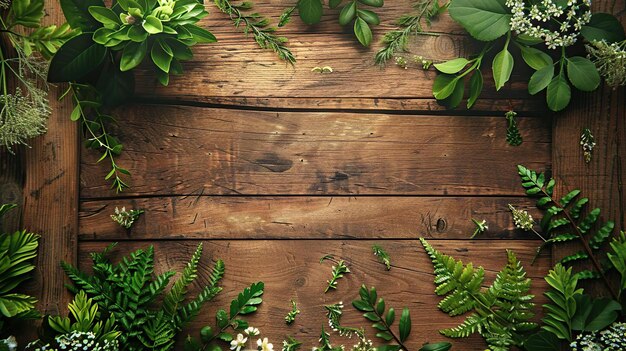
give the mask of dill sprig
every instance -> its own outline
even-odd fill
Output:
[[[401,16],[396,22],[398,28],[394,30],[387,32],[384,36],[382,40],[384,47],[378,51],[375,57],[375,62],[380,65],[385,65],[389,60],[393,58],[396,52],[401,51],[407,51],[408,40],[411,35],[424,34],[422,24],[424,21],[429,26],[431,21],[448,8],[449,0],[441,7],[438,0],[417,0],[413,7],[413,13]]]
[[[252,9],[253,5],[250,1],[245,1],[238,5],[234,5],[230,0],[214,0],[217,7],[224,13],[230,16],[236,28],[243,26],[246,36],[251,33],[259,46],[263,49],[269,49],[273,51],[283,60],[293,65],[296,61],[295,57],[286,45],[288,40],[284,37],[279,36],[275,34],[277,28],[270,26],[270,20],[256,12],[248,14],[243,12]]]

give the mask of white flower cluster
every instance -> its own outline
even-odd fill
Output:
[[[599,332],[589,333],[581,333],[570,345],[573,351],[622,351],[626,349],[626,324],[617,322],[611,325],[610,327]]]
[[[619,86],[626,85],[626,41],[619,42],[610,44],[604,41],[594,41],[585,46],[589,55],[588,56],[595,64],[599,72],[604,77],[606,84],[616,89]]]
[[[115,210],[115,214],[110,216],[114,222],[118,223],[121,226],[129,230],[134,223],[144,211],[142,210],[134,210],[132,209],[127,211],[123,206],[121,210],[116,207]]]
[[[57,346],[56,348],[48,344],[38,347],[33,351],[58,351],[62,350],[69,351],[119,351],[119,342],[116,340],[111,341],[107,340],[100,342],[97,341],[97,336],[92,332],[86,332],[74,331],[70,333],[57,336],[55,339]]]
[[[510,24],[511,30],[519,35],[524,34],[536,38],[543,39],[548,48],[552,49],[573,45],[576,41],[582,27],[591,21],[591,9],[590,11],[591,0],[568,0],[566,6],[559,5],[557,0],[542,0],[536,4],[531,4],[524,0],[506,0],[506,6],[510,8],[513,15]]]
[[[376,347],[373,346],[373,342],[371,340],[363,338],[360,338],[359,342],[355,345],[352,347],[352,351],[377,351]]]
[[[230,342],[230,350],[237,351],[246,350],[246,345],[248,341],[248,337],[256,336],[260,335],[259,329],[253,327],[249,327],[244,330],[245,336],[240,333]],[[268,337],[264,338],[259,338],[257,341],[257,351],[273,351],[273,344],[269,342]]]
[[[528,231],[532,230],[535,223],[532,217],[527,211],[523,210],[519,210],[509,204],[509,208],[512,213],[514,223],[516,227],[523,230]]]

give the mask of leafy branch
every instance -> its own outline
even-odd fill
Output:
[[[263,49],[269,49],[275,52],[279,58],[293,65],[296,61],[295,57],[286,45],[288,40],[275,34],[277,28],[269,26],[270,22],[268,18],[262,16],[258,13],[247,14],[243,12],[252,9],[253,5],[251,2],[245,1],[238,5],[233,4],[230,0],[214,0],[216,6],[224,13],[230,16],[236,28],[243,26],[245,34],[252,34],[258,45]]]
[[[398,28],[394,30],[387,32],[384,36],[382,40],[384,47],[377,52],[375,58],[375,62],[380,65],[384,65],[399,51],[407,51],[408,42],[409,36],[420,34],[428,34],[423,32],[423,22],[430,26],[432,20],[445,11],[449,4],[448,0],[442,7],[439,3],[439,0],[417,0],[413,7],[414,11],[410,14],[406,14],[400,17],[396,22]]]
[[[578,272],[579,277],[600,277],[613,298],[617,300],[619,296],[608,279],[596,253],[610,236],[615,223],[607,220],[594,234],[590,231],[598,221],[601,210],[597,208],[593,209],[583,218],[582,211],[589,201],[589,198],[579,198],[580,190],[574,189],[558,200],[553,198],[553,192],[556,181],[552,179],[546,179],[544,173],[538,173],[518,164],[518,171],[527,195],[537,197],[537,207],[544,209],[545,214],[540,223],[542,229],[549,237],[539,249],[546,245],[578,240],[585,251],[563,258],[568,262],[584,260],[590,260],[595,270]],[[567,232],[557,232],[557,228],[564,230],[568,228]]]
[[[320,264],[325,260],[331,260],[337,264],[332,266],[332,276],[330,280],[326,280],[328,284],[324,292],[326,293],[331,289],[337,289],[338,280],[344,277],[345,274],[350,273],[349,269],[346,265],[344,260],[335,261],[331,255],[326,255],[320,259]]]
[[[375,324],[371,325],[378,330],[376,336],[388,342],[394,340],[397,345],[389,345],[384,348],[388,351],[408,350],[404,343],[410,334],[411,326],[410,312],[408,308],[403,308],[399,322],[399,334],[394,333],[391,327],[395,320],[395,310],[391,307],[385,312],[386,308],[384,298],[378,298],[375,286],[368,290],[366,286],[362,285],[359,291],[360,299],[352,301],[352,305],[359,311],[364,312],[363,316]]]
[[[300,314],[300,310],[299,310],[295,301],[293,300],[291,300],[292,307],[291,311],[289,311],[285,318],[285,321],[288,326],[294,322],[297,315]]]
[[[385,265],[388,272],[391,268],[391,259],[389,255],[381,246],[377,245],[373,245],[372,248],[373,254],[378,258],[381,263]]]

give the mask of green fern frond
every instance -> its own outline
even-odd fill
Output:
[[[179,310],[179,306],[185,299],[188,287],[197,277],[198,264],[201,256],[203,247],[201,242],[184,269],[179,279],[174,284],[170,290],[166,295],[164,299],[163,306],[165,313],[171,317],[177,314]]]
[[[622,230],[619,235],[611,241],[610,246],[611,250],[607,254],[607,256],[610,261],[615,269],[617,270],[621,277],[620,282],[620,300],[622,299],[623,293],[626,289],[626,233]]]
[[[219,283],[219,281],[223,278],[225,271],[225,266],[223,261],[221,260],[217,260],[212,270],[210,275],[208,284],[206,285],[213,287],[217,287]]]
[[[558,262],[545,278],[546,282],[550,285],[551,289],[543,294],[552,302],[543,306],[547,312],[542,320],[544,324],[541,328],[554,334],[560,339],[572,341],[572,323],[576,310],[576,305],[575,296],[583,294],[583,289],[577,288],[578,279],[572,272],[572,267],[567,269]]]
[[[440,301],[438,308],[452,316],[460,315],[473,311],[460,326],[439,331],[444,335],[450,337],[466,337],[477,332],[486,340],[492,350],[507,350],[511,346],[521,346],[524,334],[537,328],[536,324],[530,321],[534,317],[532,300],[534,296],[529,294],[531,282],[520,262],[512,251],[507,251],[507,265],[498,273],[494,282],[489,288],[483,291],[482,286],[484,279],[484,269],[480,267],[476,269],[471,263],[465,265],[461,262],[436,250],[424,238],[419,239],[433,262],[435,275],[436,293],[441,296],[446,296]]]

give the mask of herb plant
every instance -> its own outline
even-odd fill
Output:
[[[227,330],[244,330],[247,335],[251,336],[255,336],[259,334],[258,329],[250,327],[246,321],[241,319],[241,316],[247,315],[257,311],[258,307],[262,302],[262,297],[264,290],[264,282],[257,282],[244,289],[236,298],[231,301],[230,307],[228,312],[223,309],[218,310],[216,314],[216,327],[206,326],[201,329],[200,341],[189,336],[186,341],[186,350],[206,350],[218,340],[229,342],[233,341],[233,334]],[[267,337],[264,342],[267,343]]]
[[[37,255],[39,235],[22,231],[18,231],[14,233],[4,233],[0,234],[0,261],[2,264],[0,268],[0,331],[3,329],[4,323],[12,318],[39,318],[39,313],[35,310],[36,299],[31,296],[14,292],[16,288],[31,277],[31,273],[35,268],[32,262]],[[3,203],[0,207],[0,217],[17,206]]]
[[[203,4],[197,0],[116,0],[111,7],[106,7],[103,0],[91,0],[84,2],[61,0],[60,4],[67,21],[73,30],[80,33],[62,45],[52,59],[47,77],[49,82],[70,82],[67,94],[71,94],[75,107],[70,116],[72,120],[81,122],[86,139],[87,147],[103,151],[99,162],[108,159],[111,164],[111,170],[105,177],[118,192],[129,186],[122,178],[131,174],[115,162],[115,158],[122,152],[122,144],[108,132],[108,126],[115,120],[105,112],[124,103],[134,92],[134,77],[132,70],[145,61],[151,67],[162,85],[169,85],[170,74],[183,74],[181,62],[193,58],[191,48],[197,44],[216,42],[214,35],[195,24],[207,15]]]
[[[121,333],[116,330],[115,316],[106,317],[106,311],[99,311],[98,305],[83,291],[79,291],[75,298],[68,306],[70,317],[46,316],[43,323],[44,337],[30,345],[36,351],[48,351],[65,350],[80,351],[84,350],[105,351],[119,351],[119,338]]]
[[[457,0],[450,4],[449,11],[452,18],[466,29],[472,37],[485,43],[481,52],[470,60],[461,58],[434,65],[442,74],[438,76],[433,85],[433,96],[448,108],[458,107],[464,96],[465,76],[472,74],[469,84],[469,95],[466,107],[471,108],[480,94],[483,86],[480,70],[488,52],[497,50],[491,64],[496,90],[500,90],[510,79],[515,63],[511,50],[515,48],[519,49],[524,62],[536,72],[529,78],[528,91],[533,95],[546,90],[546,99],[548,107],[554,111],[562,110],[570,103],[572,86],[581,91],[593,91],[599,86],[600,76],[593,62],[587,58],[580,56],[570,56],[565,49],[574,44],[580,36],[588,40],[607,40],[611,43],[624,39],[623,30],[615,18],[607,14],[598,14],[593,18],[590,11],[590,2],[586,0],[563,2],[547,0],[537,4],[524,0],[487,0],[478,4],[468,0]],[[618,28],[617,33],[607,33],[607,28]],[[552,55],[553,50],[559,51],[557,55]]]
[[[295,301],[291,299],[291,303],[292,307],[291,309],[286,316],[285,319],[286,324],[289,325],[293,323],[294,322],[297,315],[300,314],[300,310],[299,310]]]
[[[257,44],[263,49],[268,49],[273,51],[277,54],[279,58],[291,64],[295,63],[296,59],[286,44],[288,40],[284,37],[276,35],[276,28],[270,26],[270,20],[256,12],[252,13],[247,13],[252,9],[253,5],[250,1],[246,1],[236,4],[229,0],[214,0],[217,7],[224,13],[230,16],[236,28],[243,27],[245,35],[252,34]]]
[[[350,273],[349,269],[346,265],[344,260],[335,261],[332,255],[326,255],[320,259],[320,263],[326,260],[330,260],[336,263],[336,264],[332,266],[332,276],[330,280],[326,280],[328,284],[324,292],[327,292],[332,289],[333,290],[337,289],[338,281],[339,279],[344,277],[345,274]]]
[[[302,343],[291,336],[287,336],[286,340],[283,340],[283,342],[282,351],[296,351],[301,348],[302,344]]]
[[[523,140],[522,136],[518,128],[516,119],[517,113],[513,111],[509,111],[505,113],[505,117],[507,121],[507,129],[506,140],[509,145],[514,146],[518,146],[522,144]]]
[[[441,14],[445,12],[450,2],[447,1],[442,4],[437,0],[416,0],[413,6],[413,11],[400,17],[396,21],[398,28],[390,31],[385,34],[382,40],[384,47],[379,50],[375,57],[375,62],[380,65],[386,64],[396,53],[407,51],[409,38],[414,35],[421,34],[427,34],[423,32],[423,24],[430,25],[432,20],[436,18]]]
[[[14,0],[0,3],[1,18],[0,25],[0,37],[2,44],[0,51],[0,146],[7,147],[10,152],[13,145],[26,144],[27,140],[45,133],[47,119],[51,112],[47,94],[47,88],[44,84],[47,71],[47,63],[44,59],[49,59],[63,42],[73,35],[67,24],[59,26],[53,25],[43,27],[40,23],[44,16],[44,0]],[[34,53],[39,52],[41,57]]]
[[[341,7],[339,17],[339,24],[342,26],[352,24],[353,32],[358,41],[365,47],[370,46],[373,35],[370,26],[380,24],[379,16],[373,11],[362,6],[381,8],[384,4],[384,0],[348,0],[342,8],[343,0],[330,0],[328,3],[329,8],[334,9]],[[320,22],[323,14],[323,4],[322,0],[298,0],[296,6],[288,8],[283,13],[279,22],[279,26],[283,26],[288,23],[293,12],[297,9],[300,17],[305,24],[312,25]]]
[[[408,308],[403,308],[399,321],[397,334],[391,328],[395,320],[395,311],[392,307],[387,310],[384,299],[378,297],[376,289],[373,287],[369,289],[363,284],[359,291],[360,299],[352,302],[353,306],[359,311],[364,312],[363,316],[373,323],[373,327],[377,330],[376,337],[388,342],[393,340],[396,344],[394,345],[385,345],[384,349],[388,351],[408,350],[404,343],[409,337],[411,330],[411,323],[410,312]]]
[[[425,239],[421,238],[421,242],[433,262],[435,275],[436,294],[444,297],[437,306],[451,316],[461,315],[471,311],[462,324],[453,328],[445,329],[440,331],[443,335],[454,338],[465,337],[478,332],[485,340],[492,351],[508,350],[514,346],[521,346],[527,333],[537,328],[537,324],[530,320],[534,317],[532,300],[534,296],[529,293],[531,281],[513,252],[507,250],[507,264],[497,275],[492,285],[486,289],[482,288],[485,273],[482,267],[474,268],[472,263],[465,265],[461,262],[434,249]]]
[[[154,251],[152,246],[145,250],[138,250],[123,258],[120,263],[114,264],[106,257],[114,245],[110,245],[103,253],[92,253],[93,275],[89,275],[66,263],[62,263],[62,267],[75,285],[69,289],[75,293],[82,289],[97,303],[99,308],[112,314],[115,318],[121,333],[119,338],[121,350],[129,351],[150,349],[155,350],[172,350],[176,336],[197,316],[202,306],[221,291],[218,284],[224,273],[224,263],[219,259],[214,266],[208,283],[195,298],[186,302],[188,289],[197,277],[199,263],[202,251],[202,245],[198,246],[191,259],[180,276],[166,293],[166,289],[175,272],[169,271],[154,277]],[[157,306],[157,301],[162,298],[162,303]]]

